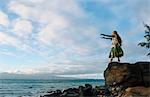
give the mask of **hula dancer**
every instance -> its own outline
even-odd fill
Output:
[[[113,59],[113,58],[117,57],[118,58],[118,62],[120,62],[120,57],[124,56],[123,55],[123,51],[121,47],[122,46],[122,42],[121,38],[117,32],[118,31],[114,31],[113,30],[112,35],[110,35],[100,34],[104,37],[101,38],[108,39],[112,40],[112,44],[111,49],[109,56],[110,60],[109,62],[111,63]]]

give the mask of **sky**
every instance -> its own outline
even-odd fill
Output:
[[[108,64],[108,57],[111,45],[111,41],[102,39],[100,37],[100,33],[111,34],[113,30],[117,30],[123,41],[123,45],[124,55],[121,59],[121,62],[127,62],[134,63],[138,61],[150,61],[146,55],[149,50],[142,48],[137,45],[139,42],[144,41],[144,27],[142,22],[145,22],[146,24],[150,24],[150,0],[0,0],[0,66],[0,73],[27,74],[46,74],[59,76],[64,77],[92,78],[103,78],[103,72]]]

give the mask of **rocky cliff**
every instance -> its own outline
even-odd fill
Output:
[[[104,72],[105,82],[106,87],[107,87],[111,94],[110,95],[110,96],[121,97],[150,97],[150,62],[139,62],[131,64],[129,63],[123,63],[114,62],[110,63]]]

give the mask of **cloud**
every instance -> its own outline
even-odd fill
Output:
[[[0,43],[2,44],[11,45],[17,47],[20,43],[14,38],[6,34],[3,33],[5,32],[0,32]]]
[[[65,63],[61,64],[57,64],[49,63],[44,64],[40,63],[37,63],[36,67],[32,66],[32,68],[30,65],[30,69],[28,66],[24,66],[24,67],[23,69],[20,65],[19,67],[21,68],[21,71],[23,74],[42,74],[57,75],[62,75],[60,76],[67,75],[65,76],[70,75],[75,75],[73,76],[78,75],[78,76],[81,75],[85,76],[88,75],[92,75],[90,76],[94,75],[93,76],[97,73],[99,73],[99,76],[96,77],[100,77],[100,73],[103,73],[103,70],[101,69],[102,67],[105,68],[102,66],[106,66],[102,64],[100,66],[99,62],[95,63],[93,62],[89,64],[90,63],[84,63],[86,62],[82,63],[81,62],[79,63],[73,63],[63,64]],[[17,68],[16,70],[11,70],[14,74],[16,71],[20,71],[20,69]],[[97,72],[98,71],[100,72]]]
[[[31,22],[27,20],[23,20],[17,19],[18,20],[14,20],[12,24],[13,27],[12,32],[17,36],[22,37],[26,37],[32,33],[33,29],[32,23]]]
[[[3,45],[5,45],[16,48],[19,50],[27,52],[32,52],[32,48],[26,44],[14,37],[10,35],[3,32],[0,32],[0,43],[1,47]]]
[[[36,21],[37,19],[39,23],[44,23],[51,22],[49,21],[53,19],[51,18],[55,18],[56,14],[58,16],[60,16],[64,14],[69,14],[69,16],[70,16],[74,15],[72,16],[80,17],[84,15],[84,13],[79,7],[77,3],[78,2],[72,1],[68,1],[64,0],[58,1],[60,0],[50,0],[52,1],[46,0],[38,0],[40,1],[35,3],[35,2],[31,0],[29,1],[24,0],[20,1],[14,0],[15,1],[11,1],[8,7],[9,7],[9,9],[17,14],[22,18],[28,18]],[[61,8],[59,7],[62,6]],[[40,12],[40,16],[39,14]],[[68,5],[70,6],[67,6]]]
[[[50,24],[48,24],[42,29],[40,31],[38,35],[39,41],[41,41],[45,43],[45,44],[49,44],[47,43],[54,41],[52,42],[57,42],[61,39],[64,38],[65,39],[63,35],[62,34],[62,30],[66,28],[68,24],[67,25],[67,21],[63,18],[57,15],[53,17],[52,15],[53,18],[50,19],[52,20],[48,23]]]
[[[71,31],[71,30],[75,30],[77,28],[69,29],[72,28],[72,22],[74,22],[71,18],[70,16],[75,16],[73,17],[77,18],[84,15],[84,13],[79,7],[77,3],[78,2],[71,1],[67,1],[67,3],[66,4],[66,0],[61,1],[55,0],[49,1],[47,0],[43,1],[45,0],[41,1],[40,2],[45,5],[41,6],[41,4],[37,4],[34,6],[30,6],[31,5],[35,3],[31,2],[30,1],[30,5],[29,4],[29,2],[24,1],[20,2],[14,1],[10,2],[9,7],[10,10],[19,15],[21,19],[20,20],[25,18],[25,19],[34,21],[39,25],[41,25],[37,28],[36,28],[38,32],[37,35],[37,41],[39,41],[38,45],[45,45],[45,47],[52,44],[53,45],[59,45],[57,46],[63,49],[66,44],[73,46],[75,41],[76,41],[74,37],[70,35],[73,33],[77,36],[76,32]],[[74,48],[78,50],[76,51],[81,51],[81,47],[77,48],[79,46],[77,46]],[[60,10],[59,5],[63,6]],[[20,35],[22,31],[18,31],[17,31],[15,32],[20,32]],[[30,32],[30,27],[31,29],[30,25],[29,31],[25,31],[28,32]],[[66,5],[70,4],[69,5],[69,6]],[[65,15],[68,14],[70,15]],[[40,16],[39,14],[40,12]],[[16,29],[18,30],[18,28]],[[24,29],[26,30],[28,29]],[[25,34],[24,36],[26,36]],[[39,44],[40,42],[41,44]],[[67,51],[69,51],[68,49]],[[50,2],[52,3],[49,3]],[[19,36],[19,33],[18,34]]]
[[[41,3],[44,2],[45,0],[29,0],[29,2],[32,2],[32,3]],[[26,0],[24,0],[26,2]],[[23,0],[22,0],[23,1]]]
[[[15,56],[15,54],[11,52],[4,50],[2,51],[1,49],[0,53],[1,55],[10,56]]]
[[[11,10],[17,14],[20,15],[20,18],[25,18],[29,20],[35,21],[40,25],[37,31],[37,36],[36,40],[39,47],[39,49],[47,48],[52,47],[57,48],[55,47],[62,48],[61,50],[64,51],[64,56],[65,54],[78,55],[84,55],[91,51],[89,49],[91,48],[87,45],[78,43],[81,41],[83,41],[85,40],[81,38],[84,37],[91,40],[86,40],[88,41],[92,40],[89,38],[94,35],[91,33],[96,29],[89,26],[88,29],[85,25],[86,29],[86,31],[81,30],[80,25],[79,27],[77,26],[79,25],[72,23],[76,21],[74,19],[82,18],[82,20],[85,16],[83,11],[77,3],[78,2],[70,1],[66,3],[65,4],[66,0],[62,1],[52,0],[54,1],[50,1],[52,3],[48,3],[49,1],[42,1],[41,3],[47,5],[42,6],[37,4],[36,6],[29,6],[28,2],[22,1],[24,2],[20,2],[14,1],[9,4],[10,10]],[[45,54],[49,52],[45,51],[42,51],[39,53],[43,53]],[[25,10],[25,12],[20,13],[20,9]],[[60,10],[59,5],[63,6]],[[69,4],[71,6],[66,6]],[[16,7],[14,9],[14,6],[18,6]],[[66,46],[67,44],[69,47],[69,48]],[[50,51],[52,50],[48,49],[46,49]],[[58,56],[63,54],[61,53]],[[24,6],[23,8],[21,7]],[[74,18],[71,17],[73,16]],[[40,16],[39,14],[40,12]]]
[[[20,3],[15,1],[11,1],[8,6],[10,11],[15,12],[15,13],[23,18],[28,18],[28,17],[30,13],[29,14],[29,9],[24,5]]]
[[[101,74],[99,73],[95,73],[93,74],[83,74],[69,75],[59,75],[57,76],[64,77],[70,77],[79,78],[84,79],[82,78],[87,78],[100,79],[104,79],[104,77],[102,73]]]
[[[4,13],[4,12],[0,10],[0,25],[6,26],[6,28],[9,24],[9,20],[7,14]]]

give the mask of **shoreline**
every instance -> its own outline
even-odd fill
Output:
[[[94,86],[94,87],[90,84],[85,84],[84,86],[82,85],[75,88],[75,87],[64,89],[58,89],[54,91],[47,91],[46,94],[42,95],[39,96],[41,97],[98,97],[106,95],[108,95],[109,92],[108,91],[106,87],[105,86],[105,85],[98,86]]]

